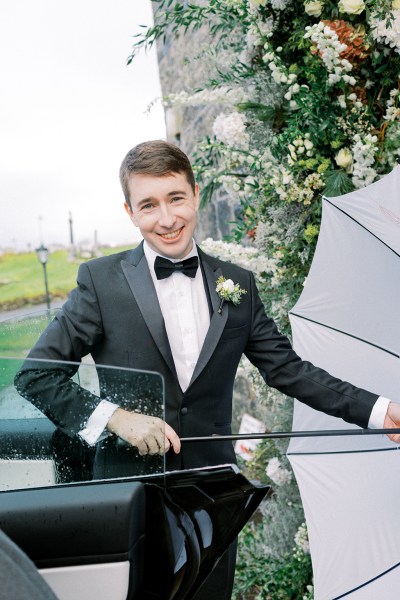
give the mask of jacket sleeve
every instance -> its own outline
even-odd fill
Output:
[[[332,376],[327,372],[300,358],[294,351],[287,337],[279,332],[273,320],[266,315],[252,274],[251,279],[251,319],[252,325],[250,334],[245,351],[246,356],[258,368],[266,383],[287,395],[294,397],[315,409],[365,428],[367,427],[370,415],[378,396]]]
[[[85,423],[100,401],[99,397],[79,386],[77,372],[80,365],[81,358],[91,352],[92,347],[102,338],[102,322],[94,285],[87,265],[83,264],[78,271],[78,287],[73,290],[63,307],[46,329],[30,352],[27,359],[15,377],[15,385],[18,392],[30,401],[69,436],[73,436],[84,427]]]

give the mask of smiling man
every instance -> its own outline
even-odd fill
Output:
[[[317,409],[363,427],[394,427],[400,424],[399,405],[333,377],[326,372],[299,358],[293,350],[288,339],[279,333],[273,320],[266,315],[251,272],[204,254],[193,241],[199,202],[199,193],[188,158],[179,148],[163,141],[141,143],[129,152],[121,165],[120,178],[125,198],[125,209],[133,223],[142,233],[144,240],[136,249],[83,263],[78,272],[78,285],[30,354],[34,358],[77,361],[90,352],[96,363],[160,372],[165,380],[165,420],[137,412],[134,404],[85,393],[84,400],[77,389],[64,380],[45,389],[35,386],[32,375],[20,375],[17,386],[70,437],[77,436],[96,447],[95,478],[135,474],[144,467],[139,455],[165,455],[168,470],[236,462],[233,447],[230,441],[213,441],[213,436],[231,433],[233,383],[241,356],[245,354],[258,369],[267,383]],[[222,600],[230,598],[236,553],[233,547],[223,558],[195,599]],[[239,302],[221,301],[216,283],[230,279],[242,292]],[[180,444],[180,437],[209,436],[209,442]],[[136,453],[119,450],[119,439],[136,449]]]

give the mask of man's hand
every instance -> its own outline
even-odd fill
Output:
[[[180,441],[178,436],[172,428],[160,418],[145,415],[127,411],[118,407],[111,417],[107,425],[107,429],[121,438],[133,446],[137,447],[140,455],[153,455],[158,454],[163,455],[172,447],[177,455],[180,451]]]
[[[388,409],[385,417],[384,424],[384,428],[400,428],[400,404],[393,402],[389,402]],[[388,433],[388,437],[394,442],[400,444],[400,434],[396,434],[390,435]]]

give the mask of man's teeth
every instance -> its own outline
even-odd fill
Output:
[[[179,230],[166,234],[162,234],[161,238],[162,237],[168,239],[172,239],[178,236],[181,230],[180,228]]]

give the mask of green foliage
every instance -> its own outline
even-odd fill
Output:
[[[264,559],[260,553],[260,547],[268,545],[268,528],[263,529],[260,524],[253,521],[244,528],[239,537],[240,551],[235,574],[235,586],[233,598],[237,600],[245,599],[264,600],[270,599],[277,600],[303,600],[312,579],[312,571],[310,555],[295,549],[291,552],[287,552],[282,558],[277,558],[273,555],[267,555]]]
[[[329,197],[333,197],[342,195],[350,192],[355,189],[350,177],[347,173],[342,170],[336,169],[338,170],[330,170],[325,173],[325,186],[323,192],[325,196]]]
[[[180,0],[154,0],[154,4],[158,4],[157,11],[155,15],[155,22],[153,27],[144,28],[143,32],[136,35],[137,40],[134,44],[132,53],[128,58],[128,64],[130,64],[140,48],[151,47],[157,39],[162,39],[163,43],[166,43],[169,35],[176,35],[185,34],[191,31],[195,31],[206,23],[209,24],[211,34],[216,35],[221,31],[230,30],[237,24],[239,13],[232,4],[231,10],[226,10],[226,6],[218,0],[209,0],[205,3],[198,4],[187,2],[184,3]]]

